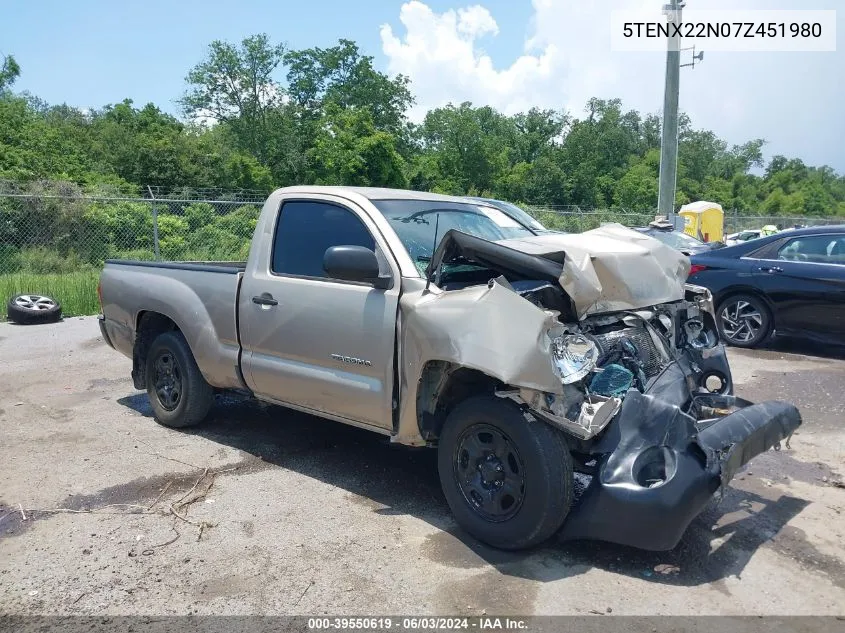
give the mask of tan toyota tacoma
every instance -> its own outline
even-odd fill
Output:
[[[688,525],[750,459],[787,439],[802,422],[796,407],[782,401],[752,404],[735,396],[724,349],[718,338],[709,291],[685,283],[690,262],[682,254],[643,234],[613,224],[580,234],[540,234],[485,202],[411,191],[330,187],[294,187],[274,191],[262,208],[246,263],[107,261],[100,281],[101,331],[108,344],[132,360],[135,387],[146,390],[157,422],[173,428],[202,423],[219,392],[229,390],[380,433],[403,445],[437,447],[441,487],[457,522],[475,538],[499,548],[516,549],[532,546],[559,532],[561,538],[605,540],[655,550],[674,548]],[[591,477],[577,501],[573,497],[575,471]]]

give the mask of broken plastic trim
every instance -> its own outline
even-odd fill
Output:
[[[580,439],[585,440],[591,439],[604,430],[618,412],[623,402],[620,398],[610,398],[593,394],[585,396],[579,407],[577,420],[573,420],[563,414],[561,403],[564,397],[529,389],[496,391],[494,395],[504,398],[509,398],[521,406],[527,406],[532,415],[563,431],[570,433]]]
[[[561,535],[564,539],[589,539],[609,541],[648,550],[668,550],[676,546],[688,525],[747,462],[790,436],[801,424],[800,414],[793,405],[783,402],[767,402],[754,405],[734,397],[714,395],[695,396],[690,414],[682,411],[684,389],[682,372],[674,380],[677,385],[662,384],[659,393],[642,394],[635,390],[629,390],[619,413],[591,452],[599,456],[596,474],[565,523]],[[733,411],[716,419],[700,420],[693,416]]]

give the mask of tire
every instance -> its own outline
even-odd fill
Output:
[[[146,385],[150,404],[157,422],[171,428],[183,428],[197,425],[205,419],[213,402],[213,389],[205,380],[182,333],[175,331],[162,333],[155,338],[148,351],[146,365]]]
[[[742,348],[753,348],[761,345],[772,335],[773,321],[771,313],[763,300],[755,295],[747,294],[735,294],[722,301],[717,310],[717,323],[721,339],[730,345]]]
[[[54,322],[61,319],[62,309],[59,302],[47,296],[31,294],[23,294],[12,297],[7,304],[7,316],[9,320],[21,324],[30,324]]]
[[[514,550],[532,547],[548,539],[562,526],[571,506],[574,486],[572,460],[563,434],[541,421],[528,417],[512,402],[491,396],[478,396],[460,403],[447,417],[440,437],[438,449],[438,468],[442,489],[457,523],[476,539],[496,548]]]

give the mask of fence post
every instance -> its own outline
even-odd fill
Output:
[[[157,207],[155,203],[155,198],[150,186],[147,184],[147,188],[152,201],[151,203],[152,213],[153,229],[154,249],[155,259],[160,260],[159,240],[158,219]]]

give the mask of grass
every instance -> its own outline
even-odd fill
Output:
[[[95,269],[91,269],[63,274],[48,274],[22,273],[0,274],[0,318],[6,319],[6,306],[10,298],[19,294],[39,294],[49,296],[61,303],[64,316],[80,316],[97,314],[99,310],[97,287],[100,271]]]

